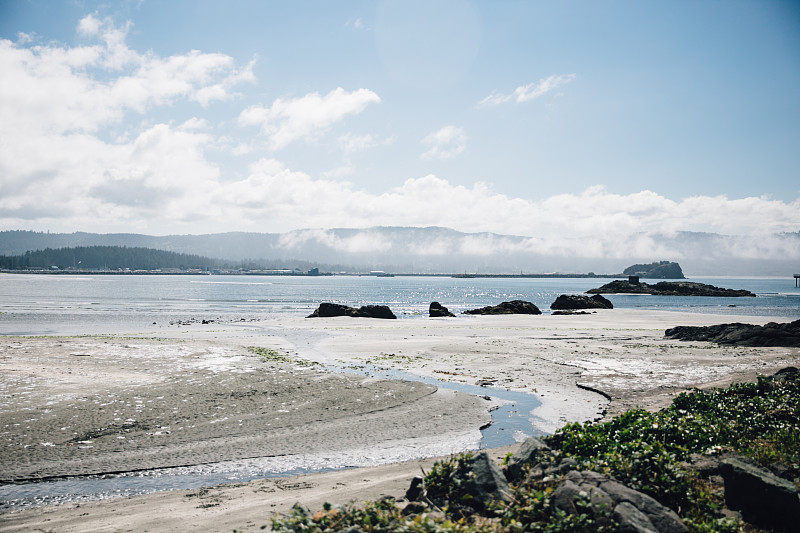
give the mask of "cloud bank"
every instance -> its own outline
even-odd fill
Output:
[[[238,143],[220,132],[220,125],[198,115],[222,101],[236,104],[238,85],[254,81],[253,61],[241,65],[229,55],[194,52],[166,57],[131,50],[125,42],[129,26],[116,27],[111,20],[89,15],[79,22],[78,34],[90,44],[72,47],[32,43],[29,35],[15,42],[0,39],[0,227],[4,229],[169,233],[216,233],[226,231],[282,232],[305,228],[396,226],[442,226],[465,232],[488,232],[526,236],[534,247],[554,254],[607,253],[609,241],[652,232],[702,231],[746,236],[756,243],[759,236],[800,230],[800,199],[788,203],[764,197],[691,196],[676,201],[649,190],[621,194],[598,185],[577,193],[566,193],[543,199],[514,198],[493,189],[489,183],[458,184],[434,175],[410,176],[401,185],[371,192],[335,177],[348,174],[347,166],[317,177],[285,164],[275,153],[293,143],[328,135],[334,126],[382,101],[373,90],[336,88],[328,92],[273,99],[272,104],[241,105],[227,121],[230,127],[245,131],[256,125],[273,152],[255,155],[241,173],[225,173],[211,156],[244,157],[255,151],[245,143]],[[447,160],[465,152],[467,138],[463,129],[449,124],[424,138],[422,160]],[[522,103],[557,89],[575,78],[572,74],[550,77],[483,100],[482,104]],[[394,141],[371,134],[337,133],[337,142],[345,156]],[[153,108],[172,108],[179,104],[190,113],[172,121],[153,122],[146,113]],[[477,240],[459,243],[459,250],[508,250],[521,245]],[[355,241],[333,243],[351,249],[381,250],[381,243],[369,236]],[[433,244],[419,245],[437,254],[447,248]],[[781,247],[757,253],[786,254]],[[652,246],[639,237],[640,247]]]

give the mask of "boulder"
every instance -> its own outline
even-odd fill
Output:
[[[613,309],[613,304],[606,298],[599,294],[590,297],[583,295],[571,295],[561,294],[549,307],[554,310],[567,310],[590,309]]]
[[[512,502],[512,490],[499,466],[492,460],[486,452],[482,452],[470,458],[451,475],[459,480],[457,484],[458,488],[456,493],[444,494],[435,492],[431,493],[424,485],[422,478],[415,477],[406,493],[406,498],[412,501],[431,502],[439,506],[452,506],[463,507],[479,513],[487,509],[493,501]]]
[[[367,305],[358,308],[358,317],[386,319],[395,319],[397,318],[387,305]]]
[[[486,452],[481,452],[472,458],[470,462],[470,472],[469,477],[473,482],[470,493],[475,503],[474,507],[478,510],[486,508],[491,501],[501,501],[510,502],[512,491],[501,469],[489,456]]]
[[[730,508],[741,512],[744,520],[755,525],[779,531],[795,531],[800,521],[800,496],[794,483],[776,476],[767,470],[734,457],[729,457],[720,461],[720,472],[724,480],[726,505]]]
[[[738,323],[730,323],[704,327],[696,326],[680,326],[665,330],[665,337],[688,341],[703,341],[714,342],[718,344],[761,347],[800,347],[800,320],[788,323],[778,323],[772,322],[762,326]]]
[[[435,301],[430,304],[429,309],[429,317],[453,317],[456,316],[445,307],[438,302]]]
[[[388,306],[380,305],[369,305],[363,306],[358,309],[340,304],[332,303],[321,303],[317,309],[310,315],[305,318],[320,318],[346,316],[353,317],[378,318],[387,319],[397,319]]]
[[[612,520],[618,523],[620,532],[643,533],[686,533],[688,529],[676,513],[649,496],[629,488],[607,476],[595,472],[571,470],[565,475],[563,480],[554,491],[551,498],[551,505],[555,510],[570,514],[579,514],[588,510],[599,524],[610,524]]]
[[[522,444],[516,453],[512,455],[505,468],[506,478],[510,481],[515,482],[519,480],[525,466],[535,464],[540,453],[550,449],[546,444],[536,437],[528,437]]]
[[[464,311],[464,314],[479,315],[523,314],[538,315],[542,314],[537,306],[530,302],[518,300],[507,302],[503,302],[495,306],[489,306],[477,309]]]

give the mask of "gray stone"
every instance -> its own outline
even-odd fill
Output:
[[[574,458],[568,457],[561,460],[557,468],[557,472],[564,474],[577,469],[578,465],[577,461]]]
[[[526,439],[522,444],[517,452],[510,459],[506,467],[506,476],[509,481],[517,481],[521,475],[523,468],[527,465],[536,463],[537,458],[541,452],[549,450],[549,447],[536,437],[533,436]]]
[[[652,523],[649,518],[631,503],[627,501],[623,501],[614,508],[613,517],[619,525],[618,533],[661,533]]]
[[[800,521],[800,497],[796,486],[790,481],[780,478],[763,468],[729,456],[720,462],[720,472],[724,480],[726,505],[730,508],[741,512],[746,521],[759,526],[763,526],[782,531],[795,531]]]
[[[482,452],[471,459],[470,467],[473,478],[475,491],[472,495],[479,503],[479,507],[488,505],[491,500],[508,502],[511,501],[511,489],[504,476],[502,471],[486,452]]]
[[[570,480],[564,480],[551,495],[551,506],[555,509],[562,511],[568,514],[579,514],[575,501],[584,500],[588,502],[589,498],[589,494],[581,490],[579,486]]]
[[[600,484],[600,488],[604,491],[616,502],[628,502],[644,513],[659,533],[682,533],[688,531],[678,515],[673,511],[666,507],[650,496],[632,489],[616,481],[610,480]]]

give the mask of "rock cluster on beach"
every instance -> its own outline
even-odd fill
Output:
[[[530,302],[519,300],[514,300],[509,302],[504,302],[494,306],[487,306],[482,308],[464,311],[463,314],[476,315],[491,315],[514,314],[524,314],[537,315],[541,314],[541,310],[537,306]]]
[[[739,323],[730,323],[703,327],[699,326],[680,326],[665,330],[665,337],[687,341],[706,341],[729,345],[768,347],[800,347],[800,320],[788,323],[779,323],[771,322],[763,326]]]
[[[616,280],[597,288],[586,292],[590,294],[642,294],[676,296],[697,296],[720,297],[755,297],[755,294],[747,290],[726,289],[707,284],[692,282],[660,282],[652,285],[641,282],[634,283],[624,280]]]
[[[366,305],[359,308],[355,308],[340,304],[332,303],[321,303],[317,309],[310,315],[306,318],[317,318],[346,316],[353,317],[391,319],[397,318],[388,306],[382,305]]]
[[[582,295],[568,295],[562,294],[549,306],[553,310],[567,310],[590,309],[613,309],[613,304],[606,298],[599,294],[589,297]]]
[[[447,307],[442,306],[439,302],[434,301],[430,303],[429,310],[429,317],[456,317],[453,313],[449,311]]]

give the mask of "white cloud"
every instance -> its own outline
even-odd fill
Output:
[[[205,54],[198,51],[162,58],[149,53],[141,54],[128,48],[124,41],[128,26],[122,29],[114,27],[110,19],[99,20],[90,15],[78,25],[86,36],[100,39],[101,43],[67,48],[51,45],[26,48],[7,40],[0,40],[0,70],[3,81],[0,93],[0,128],[15,135],[76,132],[95,132],[110,124],[118,123],[130,112],[142,113],[152,107],[168,105],[179,99],[194,100],[205,106],[216,100],[224,100],[233,97],[229,90],[236,84],[252,78],[252,62],[242,68],[237,67],[233,58],[222,54]]]
[[[142,228],[155,219],[186,221],[203,214],[209,202],[205,199],[219,180],[219,170],[205,158],[205,150],[215,142],[208,132],[213,127],[207,120],[188,116],[177,127],[149,119],[144,125],[130,126],[124,122],[127,117],[182,100],[193,100],[206,105],[217,99],[231,99],[233,86],[252,77],[252,62],[240,68],[230,56],[197,52],[166,57],[132,51],[125,42],[130,23],[117,28],[111,20],[90,15],[79,21],[78,32],[87,42],[81,46],[69,47],[52,44],[25,47],[26,39],[16,43],[0,39],[0,184],[0,220],[25,227],[32,223],[49,225],[69,220],[77,227],[117,227]]]
[[[435,159],[446,160],[464,152],[466,148],[467,137],[462,128],[451,125],[447,125],[438,130],[427,135],[421,142],[428,148],[420,157],[426,160]]]
[[[248,108],[241,112],[238,119],[241,126],[258,125],[268,138],[273,149],[280,149],[297,140],[315,138],[337,122],[352,114],[360,114],[370,103],[377,103],[381,101],[377,94],[364,88],[349,92],[340,87],[323,96],[318,93],[311,93],[299,98],[289,99],[277,98],[270,107],[256,105]]]
[[[479,102],[480,106],[489,105],[497,105],[513,101],[518,104],[526,102],[544,95],[572,81],[577,77],[574,73],[567,75],[552,75],[537,82],[518,87],[510,94],[493,93]]]

